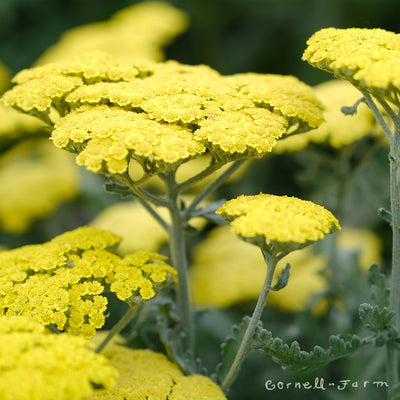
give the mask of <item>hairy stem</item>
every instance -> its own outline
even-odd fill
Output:
[[[267,271],[265,281],[248,326],[246,330],[241,343],[239,349],[231,366],[220,387],[226,392],[235,378],[246,355],[253,338],[257,324],[260,319],[268,297],[272,283],[276,265],[278,260],[274,257],[264,256],[267,263]]]
[[[131,321],[135,314],[138,306],[136,305],[131,305],[129,309],[125,315],[114,325],[105,338],[96,349],[95,352],[97,353],[101,352],[114,336],[116,335]]]
[[[399,332],[400,312],[400,304],[399,300],[400,296],[400,135],[400,127],[399,120],[391,110],[384,100],[379,100],[386,110],[394,123],[394,133],[389,129],[382,115],[371,97],[368,93],[364,93],[365,99],[369,107],[373,112],[378,122],[381,126],[390,141],[390,152],[389,156],[390,162],[390,193],[392,225],[392,231],[393,235],[392,242],[392,271],[390,287],[390,293],[389,308],[394,312],[393,323],[395,327]],[[398,352],[393,341],[388,341],[386,347],[386,351],[387,379],[389,388],[393,388],[399,383],[398,368]]]
[[[400,304],[399,300],[400,298],[400,136],[399,127],[397,126],[393,140],[391,144],[390,163],[390,187],[393,238],[392,257],[392,271],[390,293],[390,309],[394,312],[393,323],[396,329],[400,330],[399,322]],[[394,387],[398,382],[398,353],[393,343],[389,341],[387,350],[388,378],[389,387]]]
[[[183,344],[185,349],[193,353],[195,340],[194,321],[191,301],[189,292],[188,277],[188,262],[186,250],[186,244],[185,229],[187,221],[182,214],[179,203],[177,186],[173,172],[164,178],[167,188],[168,196],[172,201],[168,208],[171,216],[170,237],[170,252],[171,262],[177,271],[178,275],[178,283],[176,287],[177,304],[181,323],[184,330]]]

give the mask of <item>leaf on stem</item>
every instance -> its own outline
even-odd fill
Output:
[[[382,308],[377,305],[373,306],[367,303],[362,303],[359,308],[359,316],[365,327],[374,333],[375,342],[375,346],[379,347],[382,346],[389,340],[395,339],[397,336],[397,331],[391,323],[394,313],[387,307]]]
[[[380,307],[382,308],[389,305],[389,296],[390,292],[387,284],[387,280],[385,275],[381,271],[380,264],[373,263],[369,269],[369,279],[371,286],[371,300]]]
[[[232,365],[236,355],[238,351],[246,330],[250,322],[250,317],[245,316],[240,323],[232,327],[232,334],[226,338],[224,342],[220,345],[221,351],[221,355],[222,361],[217,366],[215,373],[210,377],[217,383],[221,384],[229,371]],[[250,343],[250,345],[247,351],[247,354],[253,350]]]
[[[352,115],[350,116],[356,115],[359,104],[363,102],[364,103],[366,102],[364,97],[362,97],[353,104],[355,105],[349,106],[345,106],[341,107],[341,112],[346,115]]]
[[[281,272],[277,279],[277,283],[272,287],[271,286],[271,290],[276,291],[278,291],[282,289],[287,285],[289,278],[290,274],[290,270],[291,266],[288,262],[287,264],[283,270]]]
[[[191,213],[191,217],[202,217],[206,219],[219,225],[226,225],[227,223],[222,217],[221,215],[217,214],[216,215],[216,211],[227,201],[223,199],[223,200],[214,201],[205,207],[199,208],[195,210]]]
[[[378,215],[385,221],[391,225],[392,225],[392,216],[391,212],[387,210],[384,208],[379,208],[378,211]]]
[[[203,367],[200,359],[195,359],[190,351],[185,351],[183,344],[184,340],[183,339],[185,334],[179,321],[175,306],[175,305],[170,302],[160,305],[160,312],[157,318],[157,328],[161,340],[165,347],[168,357],[178,365],[185,374],[191,375],[198,374],[208,376],[207,368]]]
[[[348,336],[340,335],[332,335],[329,339],[329,346],[325,349],[317,345],[309,352],[302,350],[298,342],[294,341],[289,345],[280,338],[272,336],[272,333],[264,329],[260,323],[257,327],[252,346],[252,349],[260,351],[268,355],[283,368],[294,370],[298,372],[309,372],[318,369],[335,360],[349,355],[355,352],[363,345],[369,342],[355,335]]]

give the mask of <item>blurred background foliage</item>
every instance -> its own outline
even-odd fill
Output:
[[[382,28],[396,32],[400,32],[400,2],[395,0],[172,0],[168,2],[186,12],[190,20],[187,30],[177,37],[166,50],[166,58],[190,64],[207,64],[224,74],[248,72],[291,74],[312,86],[327,80],[331,77],[300,60],[308,38],[317,30],[331,26],[339,28],[357,27],[368,28]],[[376,233],[382,241],[383,265],[389,265],[391,256],[390,227],[376,216],[378,207],[389,207],[387,146],[381,141],[366,137],[340,150],[325,146],[309,146],[306,151],[274,154],[265,159],[253,161],[239,179],[229,182],[219,190],[219,197],[229,198],[241,194],[256,194],[260,192],[283,195],[293,195],[314,201],[331,209],[343,224],[367,229]],[[13,74],[24,68],[30,67],[49,46],[54,45],[66,30],[85,24],[108,20],[117,10],[140,2],[130,0],[0,0],[0,60]],[[344,252],[339,259],[330,262],[331,285],[327,292],[336,301],[338,292],[345,294],[340,308],[331,304],[325,313],[316,318],[312,311],[288,312],[271,306],[265,316],[265,324],[274,334],[289,341],[298,340],[305,349],[315,342],[325,346],[328,335],[340,332],[362,331],[357,314],[357,304],[368,300],[368,277],[358,269],[356,252]],[[122,200],[117,196],[105,193],[102,187],[104,180],[102,176],[89,173],[82,169],[80,173],[80,190],[76,198],[65,202],[49,215],[36,221],[25,233],[0,231],[0,244],[9,248],[29,243],[41,243],[64,231],[89,223],[105,208]],[[238,379],[233,386],[229,399],[280,399],[288,397],[292,399],[370,399],[381,398],[383,389],[361,389],[342,392],[335,390],[325,392],[293,390],[266,392],[263,385],[266,379],[289,381],[314,379],[315,375],[299,376],[292,372],[284,372],[267,357],[255,353],[246,362]],[[229,332],[232,324],[239,322],[242,315],[251,313],[255,300],[241,302],[223,310],[203,311],[198,314],[199,338],[199,352],[206,358],[206,366],[211,367],[218,361],[218,345]],[[384,380],[382,350],[369,349],[348,360],[339,360],[316,374],[327,381],[377,379]],[[154,342],[155,335],[154,319],[150,318],[130,338],[132,344],[160,349]],[[194,247],[200,240],[191,235],[190,242]],[[205,228],[204,235],[214,227],[210,225]]]

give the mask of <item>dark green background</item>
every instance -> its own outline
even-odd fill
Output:
[[[190,14],[191,26],[168,50],[167,56],[189,64],[206,63],[223,73],[254,72],[293,74],[311,84],[327,78],[323,75],[300,60],[306,41],[312,33],[324,27],[332,26],[340,28],[353,27],[382,28],[394,31],[400,31],[400,2],[396,0],[191,0],[185,1],[173,0],[169,2]],[[15,72],[30,65],[48,46],[56,42],[61,33],[72,27],[91,22],[108,19],[115,11],[138,2],[131,0],[0,0],[0,59]]]

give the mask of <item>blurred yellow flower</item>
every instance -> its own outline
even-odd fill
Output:
[[[327,28],[314,33],[307,42],[307,46],[302,59],[307,61],[313,66],[329,72],[340,78],[348,80],[356,86],[369,92],[379,97],[385,97],[399,106],[398,89],[400,85],[400,66],[398,61],[400,56],[400,35],[381,29],[365,29],[355,28],[345,29]]]
[[[259,194],[260,195],[248,196],[242,195],[234,199],[228,201],[216,212],[231,224],[231,228],[234,233],[246,238],[253,238],[262,236],[268,241],[284,243],[297,243],[302,244],[322,239],[325,235],[341,229],[337,220],[327,209],[308,201],[302,200],[294,197]]]
[[[78,170],[70,155],[55,149],[47,139],[32,139],[20,143],[14,146],[0,157],[0,228],[10,233],[20,233],[28,229],[33,222],[48,215],[56,209],[60,204],[73,198],[77,195],[79,188],[79,179]]]
[[[175,278],[176,274],[175,270],[164,262],[164,257],[157,254],[142,252],[133,253],[122,258],[112,253],[111,249],[119,243],[120,237],[110,232],[90,227],[82,227],[73,231],[64,233],[41,245],[30,245],[12,250],[0,252],[0,314],[11,315],[29,315],[45,326],[55,325],[59,330],[86,337],[92,337],[104,324],[108,300],[102,293],[113,291],[118,298],[128,303],[140,304],[154,296],[160,288]]]
[[[157,251],[161,245],[168,242],[168,234],[160,225],[143,207],[139,202],[121,202],[107,208],[96,217],[90,224],[94,227],[112,231],[119,235],[122,239],[118,249],[119,253],[124,254],[139,250],[148,251]],[[164,219],[168,216],[168,210],[164,209],[157,210]]]
[[[38,136],[44,134],[43,128],[44,124],[36,118],[32,116],[20,113],[15,110],[0,103],[0,145],[6,143],[20,139],[25,139],[31,136]]]
[[[29,318],[18,316],[0,316],[0,399],[5,400],[82,400],[94,393],[100,388],[110,388],[115,385],[118,374],[116,369],[110,365],[108,361],[103,355],[95,354],[84,339],[70,336],[63,334],[58,335],[47,332],[41,325]]]
[[[165,355],[148,350],[133,350],[126,347],[119,346],[119,348],[115,347],[105,349],[103,353],[110,361],[113,366],[119,371],[120,375],[116,387],[108,390],[100,390],[86,400],[101,400],[105,399],[122,400],[128,399],[133,400],[151,399],[156,400],[227,400],[222,391],[212,380],[204,376],[198,375],[184,376],[177,366],[168,360]]]
[[[336,236],[338,250],[342,251],[353,252],[357,254],[358,261],[359,265],[364,271],[368,271],[369,267],[374,263],[382,263],[382,243],[379,237],[371,231],[365,229],[350,227],[346,227]]]
[[[158,61],[164,58],[162,48],[170,43],[174,37],[186,29],[188,22],[187,15],[182,11],[165,2],[159,1],[146,1],[123,9],[112,16],[110,20],[76,27],[64,33],[58,43],[52,46],[35,62],[37,66],[64,59],[72,55],[93,50],[105,51],[115,56],[128,58],[130,57],[148,59]]]
[[[122,240],[118,248],[118,252],[124,255],[136,251],[155,251],[159,250],[162,244],[168,243],[169,235],[154,218],[143,207],[139,202],[121,202],[107,208],[102,212],[92,221],[91,226],[111,231],[121,236]],[[207,221],[202,218],[192,218],[189,223],[197,229],[203,228]],[[168,209],[158,207],[156,211],[166,221],[170,220]],[[183,200],[189,198],[184,195]]]
[[[318,98],[325,107],[324,115],[325,121],[316,129],[299,135],[295,135],[280,139],[274,149],[274,152],[279,153],[287,151],[295,151],[300,150],[307,146],[309,142],[313,142],[320,143],[325,142],[335,148],[339,148],[358,140],[366,136],[373,136],[382,133],[376,129],[375,119],[372,113],[365,104],[359,104],[356,115],[344,115],[341,111],[341,106],[351,106],[362,97],[361,93],[353,86],[349,82],[340,80],[335,80],[322,83],[315,87],[315,92]]]

